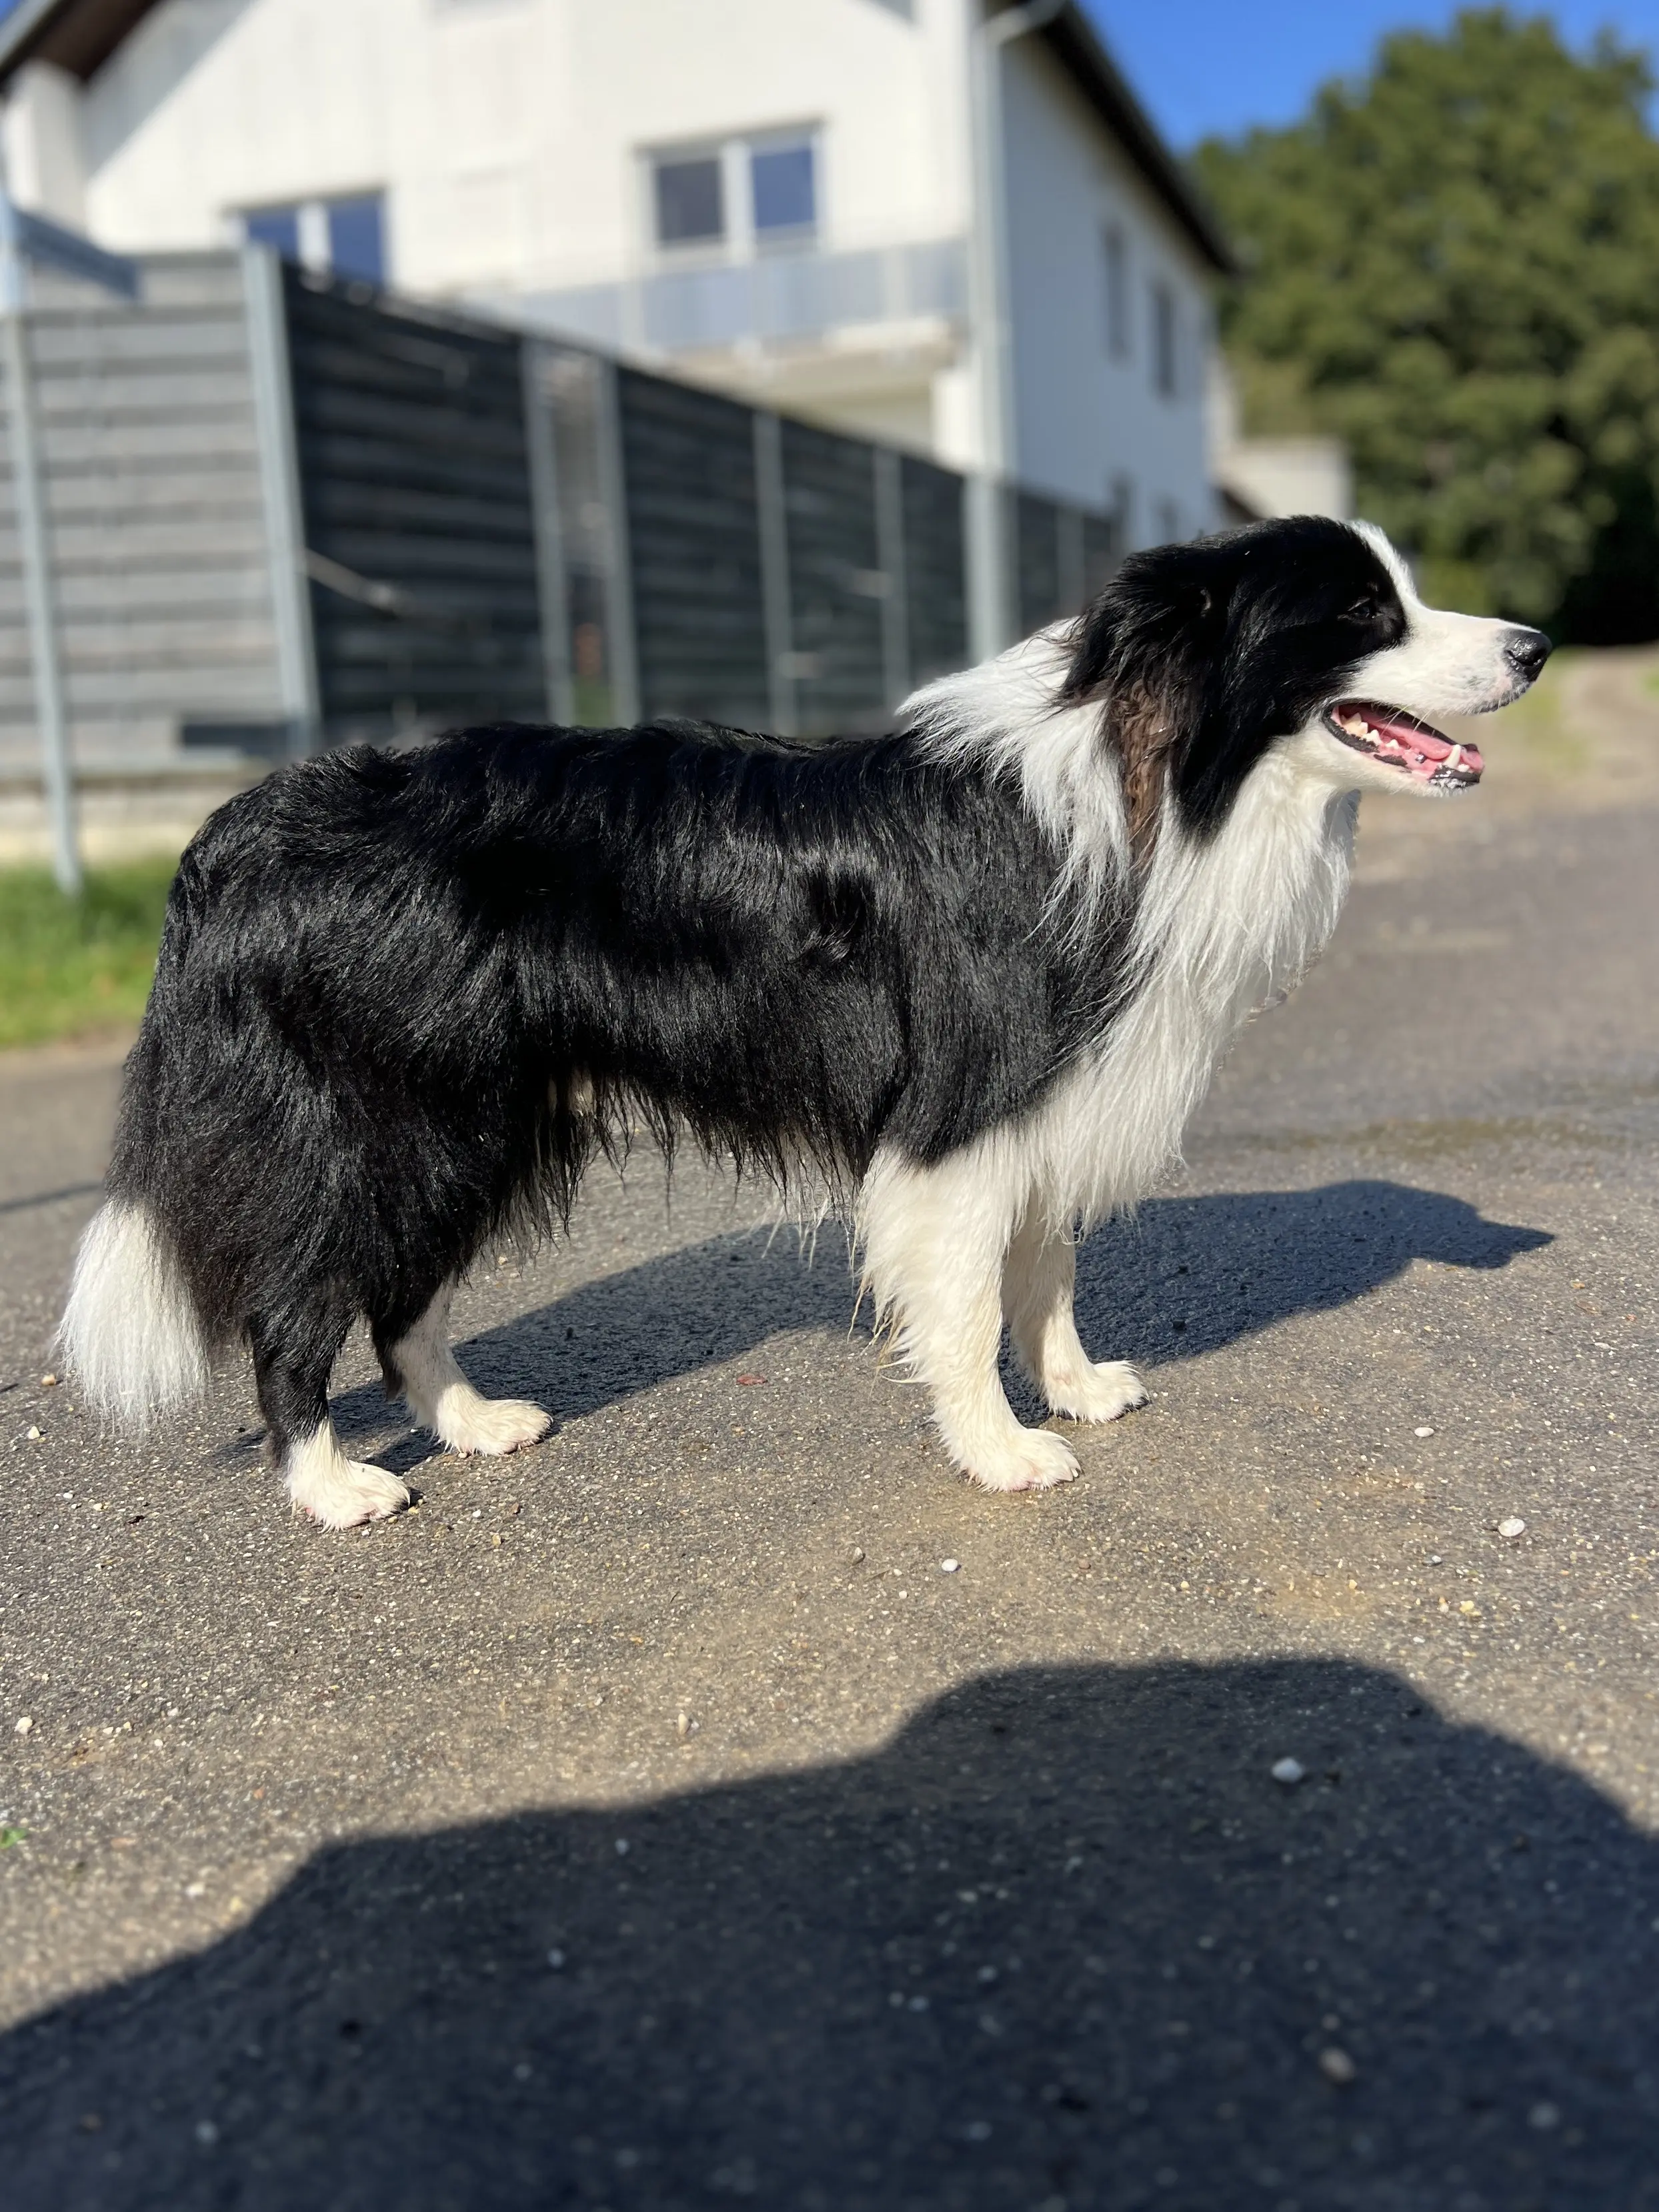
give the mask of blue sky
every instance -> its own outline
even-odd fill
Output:
[[[1443,28],[1457,11],[1457,0],[1431,5],[1425,0],[1082,0],[1154,118],[1172,144],[1183,151],[1212,131],[1231,135],[1253,125],[1288,123],[1303,110],[1313,88],[1328,76],[1361,70],[1380,35],[1399,26]],[[1516,13],[1553,15],[1571,45],[1584,47],[1603,25],[1613,28],[1626,44],[1649,48],[1659,75],[1659,0],[1563,0],[1542,8],[1519,0]],[[0,0],[1,21],[21,0]]]
[[[1362,70],[1380,34],[1398,27],[1444,27],[1457,12],[1456,5],[1413,4],[1411,0],[1083,0],[1116,58],[1170,142],[1182,151],[1212,131],[1231,135],[1257,123],[1274,125],[1294,119],[1319,82]],[[1569,44],[1582,49],[1604,24],[1617,31],[1624,44],[1646,47],[1659,62],[1659,0],[1564,0],[1550,8],[1524,5],[1515,13],[1553,15]]]

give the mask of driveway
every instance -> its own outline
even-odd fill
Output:
[[[1085,1341],[1144,1364],[1152,1403],[1107,1431],[1075,1432],[1084,1479],[1058,1493],[994,1499],[951,1475],[915,1388],[882,1365],[853,1309],[845,1248],[771,1231],[763,1197],[690,1164],[594,1177],[568,1245],[485,1266],[458,1309],[462,1360],[486,1388],[542,1397],[560,1416],[549,1443],[506,1464],[434,1456],[385,1406],[360,1346],[337,1378],[341,1426],[412,1479],[418,1505],[394,1522],[330,1538],[289,1517],[238,1374],[196,1422],[113,1443],[42,1377],[67,1262],[101,1172],[118,1068],[114,1045],[19,1057],[0,1069],[0,2160],[17,2212],[76,2208],[917,2207],[1509,2212],[1659,2205],[1659,1721],[1655,1326],[1659,1232],[1659,723],[1644,659],[1605,655],[1572,672],[1551,714],[1487,733],[1490,788],[1455,806],[1382,809],[1363,824],[1361,876],[1332,952],[1297,998],[1250,1030],[1203,1114],[1181,1184],[1087,1246],[1079,1274]]]

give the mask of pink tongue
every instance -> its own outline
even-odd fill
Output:
[[[1373,729],[1384,738],[1392,737],[1408,750],[1419,752],[1431,761],[1440,762],[1447,758],[1452,748],[1449,743],[1426,729],[1409,723],[1377,717],[1368,713],[1366,718]],[[1465,757],[1468,757],[1471,749],[1465,747]]]

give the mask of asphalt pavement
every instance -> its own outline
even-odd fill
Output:
[[[1472,2212],[1659,2206],[1659,1711],[1655,1354],[1659,1235],[1659,714],[1649,656],[1571,665],[1538,714],[1483,729],[1488,787],[1449,806],[1366,804],[1359,879],[1334,947],[1297,996],[1249,1030],[1193,1134],[1185,1178],[1084,1251],[1079,1316],[1091,1350],[1142,1364],[1152,1403],[1106,1430],[1071,1430],[1083,1479],[1052,1494],[988,1498],[952,1475],[915,1388],[882,1363],[854,1308],[845,1246],[772,1226],[765,1196],[686,1161],[594,1176],[567,1246],[491,1256],[457,1307],[461,1360],[485,1389],[541,1398],[558,1416],[547,1443],[505,1463],[438,1456],[386,1404],[356,1343],[336,1380],[341,1429],[412,1481],[418,1504],[395,1522],[329,1537],[289,1517],[239,1372],[199,1416],[137,1445],[109,1440],[46,1375],[69,1255],[96,1200],[118,1073],[119,1040],[0,1060],[0,2195],[15,2209],[764,2207]]]

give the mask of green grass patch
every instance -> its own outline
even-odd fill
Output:
[[[81,897],[66,898],[45,869],[0,867],[0,1048],[43,1042],[137,1020],[148,994],[174,860],[154,859],[88,872]]]

